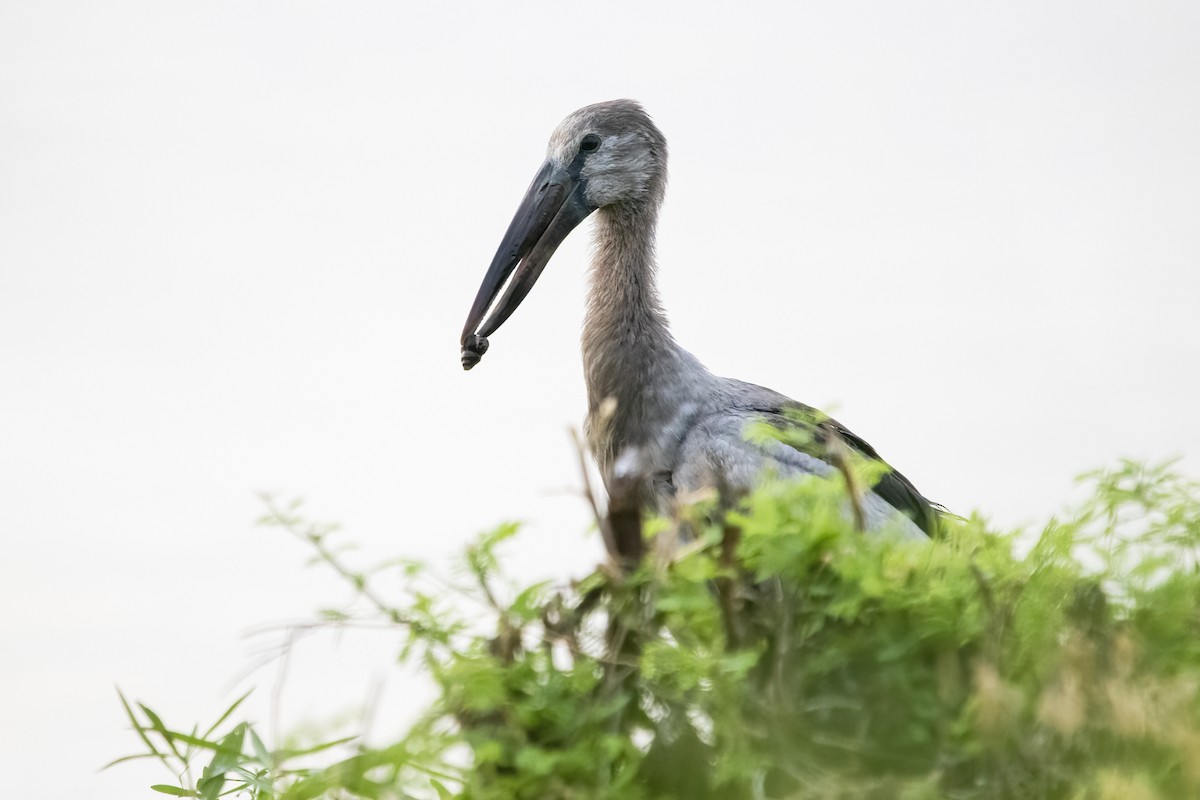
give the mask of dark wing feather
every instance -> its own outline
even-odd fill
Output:
[[[937,530],[938,514],[933,503],[923,496],[907,478],[884,461],[870,444],[833,419],[827,419],[822,426],[835,431],[837,435],[865,457],[887,465],[888,469],[872,487],[873,491],[894,508],[907,516],[928,535],[933,536]]]
[[[772,424],[785,428],[802,426],[808,429],[813,441],[811,447],[800,446],[807,454],[828,462],[830,458],[827,445],[831,434],[835,435],[864,457],[885,465],[889,468],[870,489],[898,511],[908,517],[930,537],[936,534],[941,507],[924,497],[904,475],[887,464],[870,444],[835,420],[793,400],[767,407],[755,407],[754,411],[764,414]],[[805,417],[813,418],[812,424],[806,424]]]

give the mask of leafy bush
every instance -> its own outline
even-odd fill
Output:
[[[682,508],[676,520],[650,522],[651,554],[632,571],[606,564],[570,586],[514,586],[503,577],[497,549],[518,530],[510,524],[481,538],[465,556],[475,596],[491,610],[486,620],[464,613],[452,590],[427,588],[425,567],[405,564],[411,590],[404,603],[390,604],[373,593],[370,579],[347,568],[327,545],[332,529],[304,522],[294,508],[271,507],[265,521],[297,534],[352,583],[401,641],[405,658],[425,665],[439,696],[403,740],[338,756],[340,741],[303,753],[265,746],[251,722],[233,722],[237,704],[203,734],[173,732],[147,707],[125,705],[145,748],[185,780],[157,791],[203,799],[236,792],[255,798],[890,798],[1175,798],[1200,796],[1200,491],[1167,466],[1125,464],[1086,476],[1093,494],[1070,518],[1051,520],[1037,536],[989,531],[982,519],[947,520],[943,537],[929,543],[861,533],[847,516],[842,481],[769,482],[724,519],[703,502]],[[327,612],[324,625],[347,624],[348,616]]]

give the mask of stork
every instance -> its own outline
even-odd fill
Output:
[[[840,424],[768,388],[714,375],[673,339],[656,287],[655,232],[667,180],[667,141],[640,104],[628,99],[589,105],[569,115],[551,135],[546,160],[535,175],[483,279],[461,335],[462,363],[468,371],[480,361],[491,336],[525,298],[561,241],[588,216],[595,214],[594,247],[581,345],[588,399],[586,439],[608,489],[667,513],[678,496],[715,488],[727,504],[749,490],[769,471],[785,476],[830,476],[838,470],[838,447],[881,462],[874,448]],[[862,496],[856,510],[868,531],[889,527],[911,538],[932,533],[939,511],[902,474],[888,468]],[[747,426],[761,420],[783,429],[805,429],[806,437],[777,439],[747,438]]]

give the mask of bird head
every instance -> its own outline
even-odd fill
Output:
[[[665,187],[667,151],[665,138],[639,103],[631,100],[616,100],[587,106],[573,113],[561,122],[552,135],[548,146],[547,161],[568,172],[578,158],[579,177],[584,187],[584,199],[593,209],[614,206],[641,206],[646,203],[659,204]]]
[[[478,362],[487,346],[487,337],[500,327],[526,296],[559,244],[590,214],[599,208],[627,214],[648,213],[661,202],[665,190],[667,149],[665,139],[640,104],[630,100],[617,100],[582,107],[561,122],[550,138],[546,159],[535,175],[485,275],[467,319],[461,338],[463,368],[470,369]]]

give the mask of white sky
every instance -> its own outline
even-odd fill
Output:
[[[284,535],[254,528],[258,489],[307,497],[315,515],[344,522],[363,562],[401,554],[440,560],[477,532],[507,518],[527,520],[530,532],[511,554],[520,575],[568,577],[599,558],[582,503],[562,490],[580,483],[566,431],[585,411],[578,343],[587,234],[573,235],[476,371],[461,372],[456,338],[481,277],[556,123],[576,106],[621,96],[642,99],[672,143],[672,179],[660,232],[661,287],[678,338],[716,372],[755,381],[834,412],[932,497],[963,513],[978,508],[1006,526],[1045,518],[1069,498],[1074,474],[1126,455],[1147,459],[1200,454],[1200,326],[1200,5],[1193,2],[822,3],[792,4],[510,3],[66,2],[0,3],[0,537],[0,765],[13,798],[144,798],[165,773],[135,766],[94,774],[100,763],[138,749],[115,700],[114,683],[182,725],[216,712],[245,686],[261,686],[250,713],[264,719],[273,672],[236,680],[252,661],[244,630],[342,602],[347,594]],[[390,674],[379,731],[395,730],[415,688],[390,667],[391,642],[355,636],[307,645],[284,695],[284,724],[323,719],[368,697],[372,680]]]

